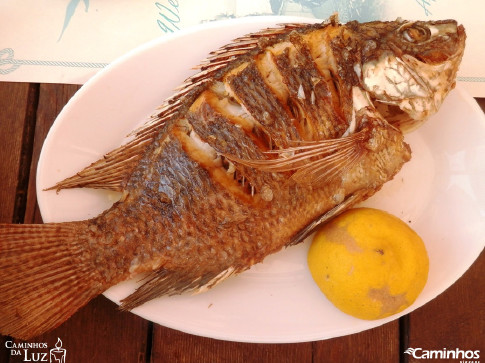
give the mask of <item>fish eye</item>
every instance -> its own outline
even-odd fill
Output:
[[[417,25],[409,25],[411,26],[403,27],[400,30],[400,31],[402,38],[408,42],[413,43],[421,43],[426,41],[430,39],[431,34],[429,29],[428,28]]]

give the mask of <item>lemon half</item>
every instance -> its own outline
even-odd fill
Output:
[[[313,278],[321,290],[332,303],[343,312],[362,319],[374,320],[398,313],[412,304],[424,288],[428,277],[429,263],[428,255],[422,239],[408,225],[398,218],[386,212],[370,208],[356,208],[347,211],[328,222],[316,233],[308,253],[308,264]]]

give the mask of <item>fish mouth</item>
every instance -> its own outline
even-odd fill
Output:
[[[421,120],[417,120],[411,117],[408,113],[404,111],[397,105],[379,102],[379,100],[374,99],[370,98],[377,110],[389,124],[399,129],[404,133],[407,133],[415,129],[417,125],[424,121]]]

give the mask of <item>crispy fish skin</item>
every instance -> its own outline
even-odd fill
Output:
[[[464,29],[453,21],[431,22],[409,22],[405,21],[339,24],[335,17],[327,22],[313,25],[291,24],[243,37],[213,53],[200,67],[200,72],[187,80],[147,125],[136,131],[134,139],[74,176],[59,183],[54,189],[77,187],[104,188],[123,192],[121,200],[99,216],[86,221],[37,225],[0,225],[0,333],[26,339],[58,326],[78,309],[110,286],[141,273],[148,273],[143,285],[122,301],[122,309],[131,309],[158,296],[205,290],[232,275],[243,271],[286,246],[298,243],[320,223],[372,195],[397,173],[412,154],[401,132],[424,120],[437,109],[454,84],[465,41]]]

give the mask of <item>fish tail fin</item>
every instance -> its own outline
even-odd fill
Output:
[[[59,326],[80,308],[105,289],[99,281],[99,274],[96,270],[93,262],[89,263],[83,245],[82,231],[86,226],[85,222],[70,222],[48,224],[24,225],[0,224],[0,333],[26,340]]]

